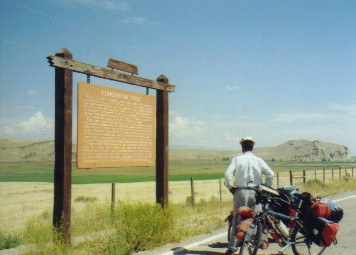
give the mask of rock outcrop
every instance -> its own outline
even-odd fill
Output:
[[[348,161],[352,160],[351,153],[347,146],[326,142],[315,140],[316,141],[298,140],[291,140],[272,149],[272,153],[276,160],[282,159],[283,160],[290,160],[311,162],[314,161]]]

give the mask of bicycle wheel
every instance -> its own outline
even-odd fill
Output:
[[[259,247],[259,243],[261,238],[263,225],[262,222],[258,221],[253,223],[252,222],[251,226],[246,234],[243,242],[242,243],[240,250],[239,255],[256,255]]]
[[[227,238],[229,243],[230,241],[231,238],[230,237],[232,229],[232,225],[229,225],[228,229]]]
[[[300,230],[300,226],[299,226],[297,227],[296,227],[291,235],[291,246],[294,254],[297,255],[319,255],[323,253],[326,248],[327,247],[321,247],[314,243],[303,234]]]

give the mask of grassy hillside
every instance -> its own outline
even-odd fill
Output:
[[[39,141],[33,140],[28,140],[6,139],[0,139],[0,162],[17,162],[40,161],[54,161],[54,141],[52,140]],[[73,145],[73,160],[75,157],[76,145]]]
[[[313,162],[328,161],[352,161],[350,150],[346,146],[342,145],[319,141],[293,140],[274,147],[256,147],[253,153],[268,161],[291,161],[302,162],[309,161]],[[54,161],[54,141],[34,141],[26,140],[0,139],[0,162],[18,162],[41,161]],[[217,150],[191,149],[171,149],[169,156],[171,160],[194,159],[198,160],[203,159],[211,159],[218,160],[222,159],[229,160],[235,156],[241,154],[238,144],[235,150],[231,151]],[[74,144],[72,149],[73,153],[72,157],[74,162],[76,158],[76,145]]]

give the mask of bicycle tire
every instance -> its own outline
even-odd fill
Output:
[[[227,237],[229,243],[231,238],[231,236],[230,238],[232,227],[232,225],[229,225],[228,230]]]
[[[239,255],[256,255],[259,248],[259,245],[262,234],[263,225],[261,221],[257,221],[257,222],[251,224],[255,224],[256,231],[255,229],[254,233],[250,236],[249,240],[246,240],[247,235],[245,235],[245,237],[242,243],[240,250]]]
[[[294,255],[310,255],[308,254],[315,255],[320,255],[324,252],[327,247],[326,246],[322,247],[319,246],[311,241],[308,241],[307,237],[300,231],[301,227],[297,226],[291,235],[291,245]]]

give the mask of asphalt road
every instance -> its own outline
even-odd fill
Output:
[[[344,210],[344,216],[340,224],[340,228],[337,236],[338,244],[336,245],[332,245],[325,250],[323,254],[344,255],[356,255],[356,192],[351,192],[347,193],[341,194],[329,198],[329,199],[338,203]],[[210,235],[206,235],[198,237],[195,237],[183,243],[175,244],[171,244],[152,251],[138,253],[141,255],[171,255],[175,254],[186,255],[195,254],[218,255],[224,254],[227,248],[227,235],[225,230],[218,230]],[[277,254],[280,248],[277,244],[270,244],[268,249],[259,251],[257,255],[268,255]],[[293,254],[291,248],[288,248],[282,252],[285,254]]]

